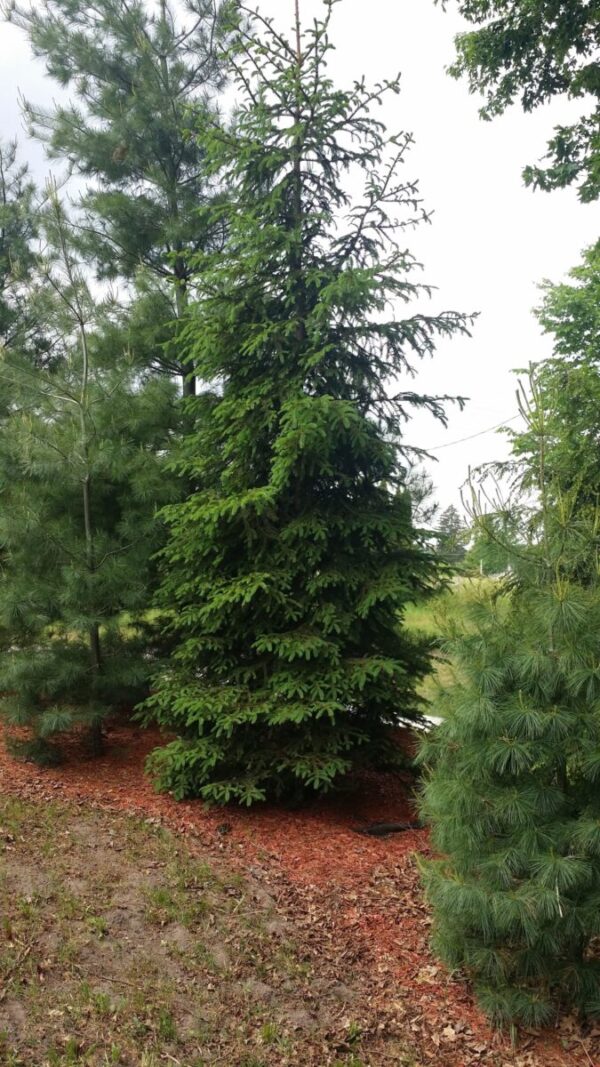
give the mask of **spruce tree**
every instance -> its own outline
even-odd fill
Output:
[[[572,496],[546,480],[544,461],[547,422],[544,398],[532,378],[532,396],[521,406],[527,417],[526,435],[537,437],[536,503],[532,504],[533,470],[528,470],[528,500],[517,540],[504,545],[512,570],[509,581],[483,591],[460,632],[455,632],[445,647],[456,667],[456,683],[445,691],[436,710],[443,722],[426,739],[420,756],[427,773],[422,809],[432,825],[432,843],[441,858],[423,863],[426,890],[434,912],[434,947],[451,967],[461,969],[473,983],[480,1004],[497,1024],[535,1026],[549,1022],[560,1008],[597,1016],[600,1011],[600,962],[592,944],[600,932],[600,741],[598,639],[600,623],[600,513],[582,513]]]
[[[382,98],[400,92],[397,78],[369,90],[361,79],[348,90],[336,89],[328,75],[329,27],[335,0],[325,0],[323,18],[302,34],[298,6],[292,41],[259,15],[230,57],[241,98],[230,131],[206,126],[196,134],[218,182],[233,191],[219,216],[230,235],[223,255],[198,256],[191,263],[202,275],[205,295],[185,329],[188,351],[202,379],[215,385],[196,400],[197,428],[185,440],[178,468],[197,488],[184,503],[165,510],[171,536],[163,555],[162,604],[172,612],[172,627],[179,643],[169,670],[158,676],[146,713],[179,738],[153,755],[150,767],[161,789],[214,801],[245,803],[327,789],[358,765],[379,765],[392,754],[388,733],[397,723],[421,719],[418,682],[429,670],[428,649],[402,626],[403,607],[431,582],[435,565],[413,525],[406,479],[408,446],[403,443],[403,426],[413,407],[427,408],[443,420],[443,398],[421,396],[397,380],[411,375],[413,361],[434,352],[435,337],[467,329],[467,319],[454,313],[396,318],[397,309],[428,292],[414,277],[418,265],[403,243],[405,229],[426,217],[415,187],[402,173],[411,135],[389,136],[372,112]],[[354,199],[350,189],[361,181],[364,192]]]
[[[2,713],[8,724],[29,727],[31,737],[24,751],[41,759],[52,752],[51,739],[76,724],[87,731],[94,751],[101,747],[103,720],[110,711],[133,705],[146,694],[153,646],[145,629],[154,565],[151,559],[161,544],[162,526],[155,511],[175,496],[169,479],[165,478],[163,449],[166,425],[174,423],[175,388],[165,380],[140,381],[139,372],[122,351],[112,351],[117,337],[111,299],[100,301],[91,290],[72,247],[73,230],[53,188],[49,189],[43,220],[46,250],[35,271],[34,296],[45,316],[44,329],[54,357],[50,366],[33,366],[28,356],[6,348],[0,361],[0,379],[7,409],[0,432],[0,543],[3,555],[0,583],[0,618],[11,640],[0,657],[0,688],[3,692]]]
[[[436,535],[437,548],[440,555],[447,563],[454,564],[460,563],[464,558],[466,550],[464,544],[467,533],[466,527],[455,505],[450,505],[441,515],[438,523]]]
[[[50,157],[66,160],[74,174],[90,181],[80,200],[80,239],[85,257],[101,277],[138,282],[137,321],[142,319],[146,335],[152,324],[156,340],[149,351],[152,365],[170,375],[182,374],[184,392],[195,392],[191,368],[181,363],[176,324],[184,314],[189,297],[190,270],[188,253],[210,246],[220,247],[225,234],[197,209],[215,194],[206,180],[202,147],[185,133],[191,122],[216,118],[218,94],[225,80],[220,52],[235,25],[235,3],[230,0],[185,0],[181,3],[110,0],[45,0],[30,4],[10,0],[1,6],[5,16],[26,30],[35,56],[44,59],[48,74],[75,95],[72,101],[49,109],[26,102],[25,113],[30,133],[46,143]],[[171,331],[165,331],[165,324],[173,321]]]

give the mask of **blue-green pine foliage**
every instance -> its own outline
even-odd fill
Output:
[[[459,968],[472,982],[480,1003],[496,1024],[536,1026],[550,1022],[559,1009],[593,1015],[600,1013],[600,960],[593,943],[600,933],[600,670],[597,641],[600,630],[600,517],[595,506],[583,510],[577,489],[567,492],[544,478],[546,428],[555,426],[544,406],[550,394],[537,387],[534,374],[532,395],[527,411],[524,509],[528,522],[515,524],[520,537],[504,548],[512,573],[501,583],[483,585],[481,597],[448,640],[445,650],[455,663],[456,682],[442,694],[437,710],[443,721],[425,740],[420,757],[426,773],[422,810],[432,826],[432,843],[440,858],[423,863],[424,880],[434,915],[434,947],[451,968]]]
[[[165,468],[169,427],[176,426],[177,397],[174,383],[140,376],[137,361],[125,351],[126,325],[119,328],[121,309],[93,293],[70,243],[72,227],[53,189],[48,189],[48,208],[39,219],[46,243],[46,256],[34,266],[26,303],[27,318],[40,327],[49,357],[42,366],[33,362],[27,348],[3,348],[0,359],[0,377],[4,408],[0,425],[0,628],[4,636],[0,653],[1,714],[8,727],[26,727],[28,739],[21,751],[41,760],[56,756],[56,740],[74,725],[85,730],[97,751],[102,741],[102,723],[111,712],[134,705],[145,696],[158,645],[148,613],[156,571],[155,554],[164,542],[164,525],[156,516],[162,505],[178,498],[179,488]]]
[[[95,269],[99,277],[136,283],[138,297],[131,308],[131,324],[138,337],[142,332],[151,343],[135,350],[155,372],[184,376],[184,390],[193,394],[193,381],[179,361],[178,323],[189,298],[190,267],[185,252],[222,245],[223,231],[204,228],[209,217],[195,210],[211,196],[204,169],[202,147],[185,133],[193,117],[199,121],[218,115],[217,101],[227,76],[221,52],[236,24],[236,0],[156,0],[97,0],[92,6],[85,0],[12,0],[0,6],[3,15],[25,32],[34,55],[44,63],[46,72],[69,96],[44,104],[22,101],[28,132],[45,144],[49,158],[61,160],[82,180],[78,202],[78,243],[89,270]]]

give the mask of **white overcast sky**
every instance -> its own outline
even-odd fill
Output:
[[[560,100],[526,117],[517,107],[491,124],[478,119],[478,99],[469,95],[466,83],[453,81],[444,70],[453,57],[453,37],[464,25],[453,10],[445,14],[430,0],[342,0],[335,11],[331,35],[337,48],[329,67],[337,82],[347,85],[363,73],[372,82],[402,72],[403,92],[390,100],[382,115],[392,130],[410,130],[417,141],[407,165],[407,176],[418,178],[426,207],[434,212],[432,224],[407,236],[407,243],[424,264],[423,279],[438,287],[431,308],[480,312],[472,338],[441,343],[434,359],[421,366],[415,385],[422,392],[461,394],[470,398],[465,410],[451,414],[448,431],[424,415],[414,419],[406,434],[410,443],[435,451],[438,461],[430,467],[442,506],[458,501],[459,489],[470,466],[505,455],[504,440],[492,431],[458,445],[453,443],[515,416],[515,378],[511,370],[549,355],[550,339],[543,336],[531,310],[540,301],[536,286],[544,277],[558,282],[578,261],[581,250],[600,236],[599,204],[580,205],[573,190],[537,194],[524,187],[521,177],[522,166],[541,157],[552,127],[580,113],[577,105]],[[40,146],[26,142],[19,115],[18,92],[35,102],[48,103],[56,90],[44,76],[43,65],[33,60],[23,35],[13,27],[0,23],[0,139],[19,136],[23,155],[30,160],[35,177],[42,179],[47,169]],[[294,0],[259,0],[260,9],[283,25],[291,26]],[[303,19],[310,20],[322,10],[321,0],[301,0]]]

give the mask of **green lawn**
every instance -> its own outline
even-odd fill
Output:
[[[442,639],[449,626],[453,624],[468,626],[468,609],[485,591],[490,589],[493,584],[490,578],[459,578],[444,592],[421,602],[409,605],[405,618],[406,624],[410,630],[434,639]],[[431,713],[435,715],[436,700],[440,690],[451,685],[456,678],[455,669],[442,652],[436,654],[436,672],[423,683],[421,690],[422,694],[431,704]]]

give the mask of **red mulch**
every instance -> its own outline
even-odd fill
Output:
[[[503,1067],[541,1067],[600,1066],[600,1030],[582,1031],[573,1019],[562,1019],[553,1032],[523,1034],[515,1050],[506,1039],[491,1031],[475,1005],[465,982],[452,978],[429,952],[430,917],[421,892],[414,854],[430,854],[427,831],[407,831],[382,839],[357,835],[356,828],[372,822],[414,820],[409,782],[392,775],[363,775],[353,791],[322,800],[298,812],[263,805],[247,810],[235,808],[206,810],[200,801],[176,803],[170,796],[157,796],[143,771],[145,756],[162,741],[159,733],[116,725],[110,732],[106,755],[95,761],[73,758],[54,770],[14,761],[0,743],[0,792],[47,800],[65,798],[111,810],[139,814],[198,841],[204,848],[225,854],[228,862],[261,874],[283,899],[291,885],[303,911],[302,922],[321,924],[328,934],[352,946],[355,965],[371,968],[375,1001],[397,1010],[408,1041],[418,1050],[422,1063],[445,1067],[470,1067],[476,1063]]]

